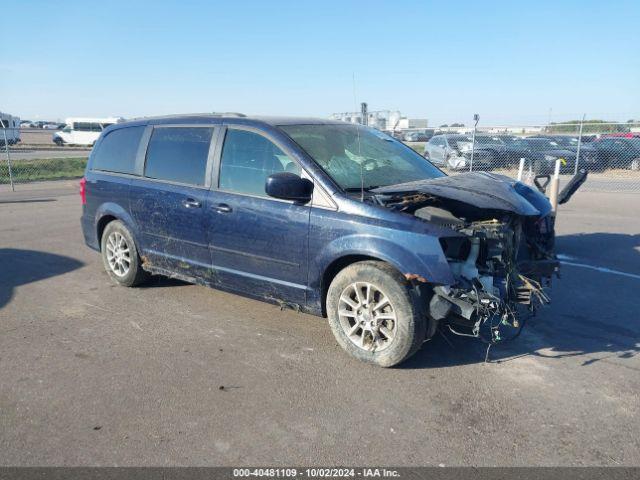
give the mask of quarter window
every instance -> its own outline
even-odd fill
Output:
[[[93,169],[112,172],[132,174],[135,169],[135,160],[142,135],[144,131],[144,127],[129,127],[114,130],[105,136],[98,145],[93,155],[92,164]]]
[[[148,144],[144,176],[152,178],[193,185],[203,186],[205,181],[207,161],[213,128],[189,127],[166,127],[162,128],[155,128]]]
[[[265,196],[265,185],[268,175],[279,172],[289,172],[300,175],[301,170],[298,164],[287,156],[282,150],[262,135],[245,130],[229,129],[226,134],[221,161],[219,187],[225,190],[251,195]]]

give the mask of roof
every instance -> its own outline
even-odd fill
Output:
[[[193,114],[185,114],[138,118],[127,121],[118,125],[119,127],[129,125],[158,125],[172,123],[191,123],[216,124],[228,122],[238,123],[248,125],[264,124],[272,126],[294,125],[307,124],[345,124],[336,120],[306,117],[266,116],[246,116],[242,114],[232,113],[195,113]]]

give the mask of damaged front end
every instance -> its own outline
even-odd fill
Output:
[[[550,301],[543,289],[551,285],[551,276],[558,273],[559,264],[553,252],[554,236],[554,219],[549,202],[538,192],[509,178],[498,175],[478,172],[380,188],[374,191],[379,202],[386,207],[410,214],[445,229],[448,233],[440,237],[440,245],[449,265],[455,282],[450,285],[434,285],[428,306],[428,314],[432,320],[460,335],[478,337],[490,343],[495,343],[518,336],[528,315],[535,311],[536,306]]]

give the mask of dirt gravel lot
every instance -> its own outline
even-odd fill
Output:
[[[553,304],[539,313],[516,342],[491,349],[489,364],[484,362],[484,348],[479,342],[451,336],[438,336],[401,368],[381,369],[351,360],[336,344],[324,320],[211,289],[158,278],[145,288],[127,289],[111,284],[96,253],[84,247],[79,226],[80,204],[75,181],[20,186],[14,194],[0,189],[0,465],[460,465],[640,465],[640,300],[640,194],[581,192],[559,212],[557,251],[570,257],[552,293]]]

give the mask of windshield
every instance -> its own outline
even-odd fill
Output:
[[[577,146],[578,142],[578,139],[573,137],[556,137],[552,140],[563,146]]]
[[[557,149],[561,146],[556,142],[548,139],[540,138],[528,138],[523,140],[530,148],[537,149]]]
[[[475,140],[478,144],[482,145],[499,144],[503,144],[502,140],[498,137],[488,136],[476,136]]]
[[[335,124],[317,125],[287,125],[279,127],[284,131],[314,159],[319,166],[345,191],[359,191],[363,183],[365,189],[445,176],[442,172],[413,150],[391,137],[375,129],[363,126]]]
[[[458,135],[456,136],[449,136],[448,135],[447,140],[450,146],[455,149],[459,149],[460,148],[460,144],[472,143],[472,137],[470,136]]]

